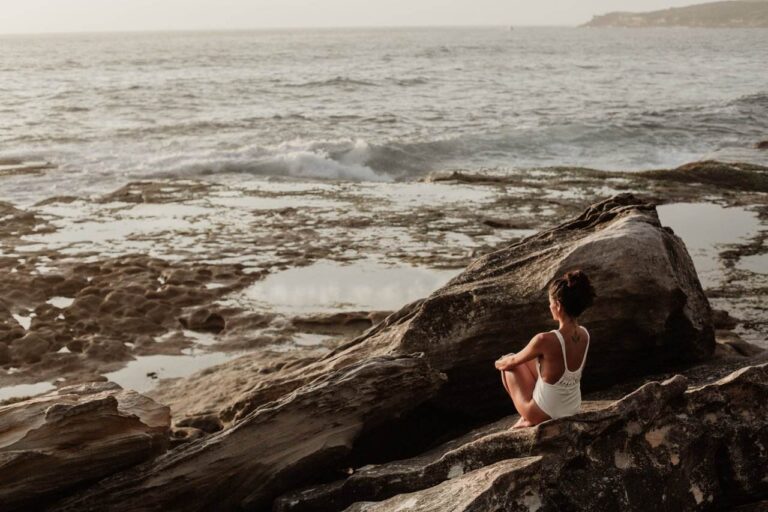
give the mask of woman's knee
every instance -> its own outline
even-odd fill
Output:
[[[502,383],[505,390],[512,398],[513,388],[516,384],[513,374],[511,372],[502,370],[501,372],[500,370]]]

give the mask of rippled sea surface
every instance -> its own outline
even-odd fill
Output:
[[[57,166],[42,177],[16,175],[0,179],[4,197],[22,196],[34,188],[37,196],[107,189],[139,177],[173,176],[190,177],[227,172],[375,181],[416,177],[437,169],[515,168],[545,165],[580,165],[613,170],[664,167],[710,157],[766,162],[768,156],[749,148],[768,136],[768,30],[509,28],[465,29],[287,30],[281,31],[0,36],[0,160],[47,161]]]

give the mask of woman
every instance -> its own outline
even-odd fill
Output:
[[[580,382],[589,344],[589,332],[577,322],[578,316],[593,303],[595,292],[587,276],[579,269],[557,279],[549,286],[549,305],[553,320],[559,322],[559,328],[550,332],[536,334],[522,351],[506,355],[495,362],[496,368],[500,370],[503,384],[520,414],[520,419],[512,428],[529,427],[547,420],[575,414],[579,409],[581,402]]]

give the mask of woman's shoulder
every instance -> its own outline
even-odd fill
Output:
[[[541,332],[535,335],[534,339],[538,340],[540,342],[538,343],[549,344],[554,342],[558,342],[557,335],[555,334],[555,330],[550,330],[552,331]]]

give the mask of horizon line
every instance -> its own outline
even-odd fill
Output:
[[[380,29],[424,29],[447,28],[578,28],[581,24],[481,24],[409,25],[340,25],[336,26],[326,25],[311,26],[307,25],[265,27],[219,28],[182,28],[150,29],[144,28],[112,30],[108,29],[100,30],[76,30],[23,32],[0,32],[0,36],[55,35],[121,34],[154,33],[205,32],[241,32],[264,31],[301,30],[331,30]]]

